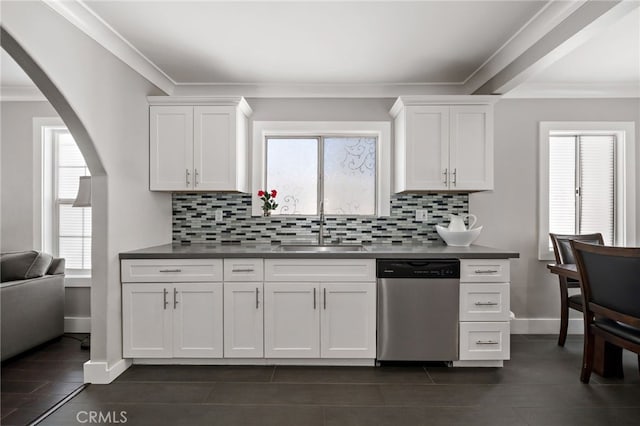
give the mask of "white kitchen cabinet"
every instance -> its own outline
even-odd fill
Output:
[[[399,97],[389,113],[394,117],[395,137],[395,192],[434,190],[459,191],[493,190],[493,107],[494,97],[480,96],[454,96],[446,98],[414,97]]]
[[[309,358],[374,359],[376,352],[376,302],[375,261],[371,259],[266,259],[265,264],[265,356],[269,358]]]
[[[460,328],[459,361],[470,361],[474,362],[506,360],[510,358],[510,342],[509,259],[462,259],[460,267],[461,274],[459,314]]]
[[[150,358],[222,357],[222,283],[124,283],[122,287],[123,319],[123,357]]]
[[[194,106],[195,98],[149,97],[150,107],[150,190],[165,191],[248,191],[248,117],[252,112],[244,98],[200,98]]]
[[[321,319],[321,336],[320,345],[322,358],[376,358],[376,286],[374,281],[370,283],[321,283],[322,300]]]
[[[223,356],[223,301],[222,272],[223,264],[221,259],[122,259],[121,266],[123,320],[123,356],[130,358],[218,358]]]
[[[264,326],[263,259],[253,258],[239,258],[235,259],[224,259],[224,358],[262,358],[264,354]]]

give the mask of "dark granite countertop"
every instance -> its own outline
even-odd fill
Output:
[[[519,253],[507,250],[475,245],[467,247],[455,247],[442,244],[376,244],[364,245],[364,251],[332,251],[316,252],[302,249],[283,251],[279,245],[256,245],[242,244],[238,245],[193,243],[188,245],[178,244],[167,244],[120,253],[120,259],[189,258],[376,258],[469,258],[480,259],[519,258]]]

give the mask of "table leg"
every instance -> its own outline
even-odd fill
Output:
[[[622,378],[623,376],[622,359],[622,348],[619,347],[607,342],[599,336],[595,335],[594,350],[593,371],[597,374],[603,377],[613,377]]]

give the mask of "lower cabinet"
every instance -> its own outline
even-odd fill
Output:
[[[264,307],[263,286],[262,282],[224,282],[224,358],[262,358],[264,354],[263,349],[263,321]]]
[[[375,282],[366,283],[340,282],[324,283],[300,282],[266,282],[265,287],[265,322],[264,326],[265,344],[265,356],[269,358],[375,358],[376,310]]]
[[[130,358],[169,358],[173,357],[188,358],[218,358],[223,356],[223,336],[222,283],[127,283],[122,285],[123,309],[123,356]]]

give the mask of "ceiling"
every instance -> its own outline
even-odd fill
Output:
[[[606,10],[595,21],[576,24],[564,19],[579,8],[584,2],[512,1],[368,1],[276,2],[263,0],[255,2],[201,1],[79,1],[48,4],[72,22],[83,29],[101,26],[108,29],[112,39],[106,42],[90,31],[87,33],[168,93],[177,94],[197,93],[212,94],[233,90],[241,94],[266,93],[259,88],[275,87],[283,93],[293,93],[282,88],[296,86],[331,87],[347,92],[355,87],[366,87],[369,94],[425,94],[433,93],[472,94],[493,78],[509,72],[555,37],[559,41],[546,49],[554,61],[531,60],[530,72],[516,84],[498,84],[509,89],[489,91],[516,97],[554,96],[560,92],[590,93],[600,96],[640,96],[640,12],[638,6]],[[3,89],[31,84],[12,59],[2,50],[1,83]],[[558,38],[553,29],[562,26],[568,36]],[[392,87],[386,91],[375,89],[384,86]]]

